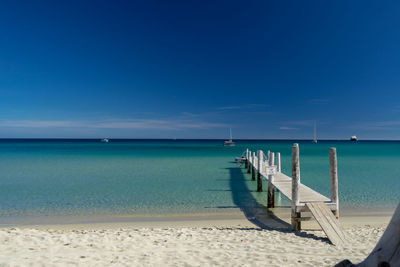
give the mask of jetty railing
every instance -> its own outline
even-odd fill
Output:
[[[301,230],[301,222],[312,219],[312,217],[301,216],[303,212],[310,212],[320,225],[327,235],[330,240],[335,244],[340,243],[344,240],[344,236],[337,221],[339,217],[338,177],[337,172],[337,157],[336,148],[329,148],[329,154],[330,186],[330,198],[326,197],[312,189],[301,183],[300,174],[300,163],[299,146],[297,143],[292,146],[292,172],[290,177],[281,172],[281,156],[279,152],[276,153],[276,161],[274,152],[267,151],[266,155],[262,150],[257,150],[257,153],[246,148],[245,157],[245,167],[248,173],[251,173],[252,180],[257,180],[257,192],[263,192],[262,178],[268,181],[267,208],[275,208],[275,190],[281,193],[291,201],[291,224],[293,229],[297,231]]]

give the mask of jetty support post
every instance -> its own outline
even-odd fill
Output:
[[[251,173],[251,163],[252,165],[251,160],[251,152],[249,149],[248,154],[248,162],[247,169],[247,173]]]
[[[333,204],[334,202],[336,207],[334,211],[333,209],[333,213],[338,219],[339,217],[339,207],[338,188],[338,184],[337,163],[337,157],[336,148],[330,148],[329,151],[329,157],[330,177],[330,188],[331,200]]]
[[[270,208],[274,208],[275,206],[275,196],[274,192],[275,192],[273,183],[274,175],[268,175],[268,196],[267,207]],[[267,165],[272,166],[274,165],[274,153],[270,153],[270,156],[268,162],[269,164]]]
[[[292,148],[292,195],[291,216],[291,222],[293,230],[297,231],[301,230],[301,223],[300,219],[301,217],[301,213],[296,210],[297,207],[299,203],[299,195],[300,173],[299,151],[299,146],[296,142]]]
[[[255,152],[252,152],[252,161],[251,168],[252,176],[252,180],[255,180],[255,166],[254,168],[255,160]]]
[[[262,150],[258,150],[257,153],[257,169],[258,167],[257,174],[257,192],[262,192],[262,174],[261,174],[263,167],[263,152]]]
[[[245,156],[246,154],[245,159],[245,167],[247,170],[248,166],[249,150],[247,147],[246,152]]]
[[[276,155],[276,163],[277,173],[280,173],[281,171],[281,157],[280,152],[277,152]],[[278,189],[276,192],[277,198],[276,196],[277,200],[277,205],[281,205],[281,193]]]
[[[281,161],[280,152],[277,152],[276,155],[276,160],[277,172],[281,172]]]

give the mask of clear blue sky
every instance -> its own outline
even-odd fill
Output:
[[[400,1],[394,1],[118,1],[10,1],[0,2],[0,137],[100,137],[125,138],[226,138],[231,127],[235,138],[312,138],[314,119],[318,124],[318,138],[345,139],[356,133],[360,139],[400,139]]]

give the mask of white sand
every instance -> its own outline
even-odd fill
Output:
[[[368,255],[384,231],[386,225],[356,227],[352,226],[345,231],[352,242],[348,247],[336,247],[328,243],[323,232],[319,231],[312,231],[297,233],[287,230],[263,230],[257,227],[239,226],[225,228],[221,227],[200,227],[192,228],[188,227],[162,228],[137,228],[115,229],[115,227],[93,227],[87,225],[83,227],[70,226],[66,228],[53,229],[37,228],[6,228],[0,229],[0,266],[63,266],[67,265],[94,266],[268,266],[331,266],[344,259],[349,259],[354,263],[361,261]]]

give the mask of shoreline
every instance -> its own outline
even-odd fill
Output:
[[[275,208],[270,211],[260,208],[254,212],[254,216],[246,216],[243,212],[209,213],[178,214],[158,215],[113,215],[91,216],[46,216],[14,217],[3,218],[0,224],[0,229],[9,228],[64,229],[115,229],[123,227],[134,228],[163,228],[200,227],[233,227],[240,226],[261,228],[280,229],[290,229],[290,208]],[[390,220],[394,211],[355,211],[345,210],[340,212],[340,222],[343,228],[350,228],[356,226],[374,226],[385,227]],[[320,228],[315,221],[302,222],[306,230],[316,230]]]

